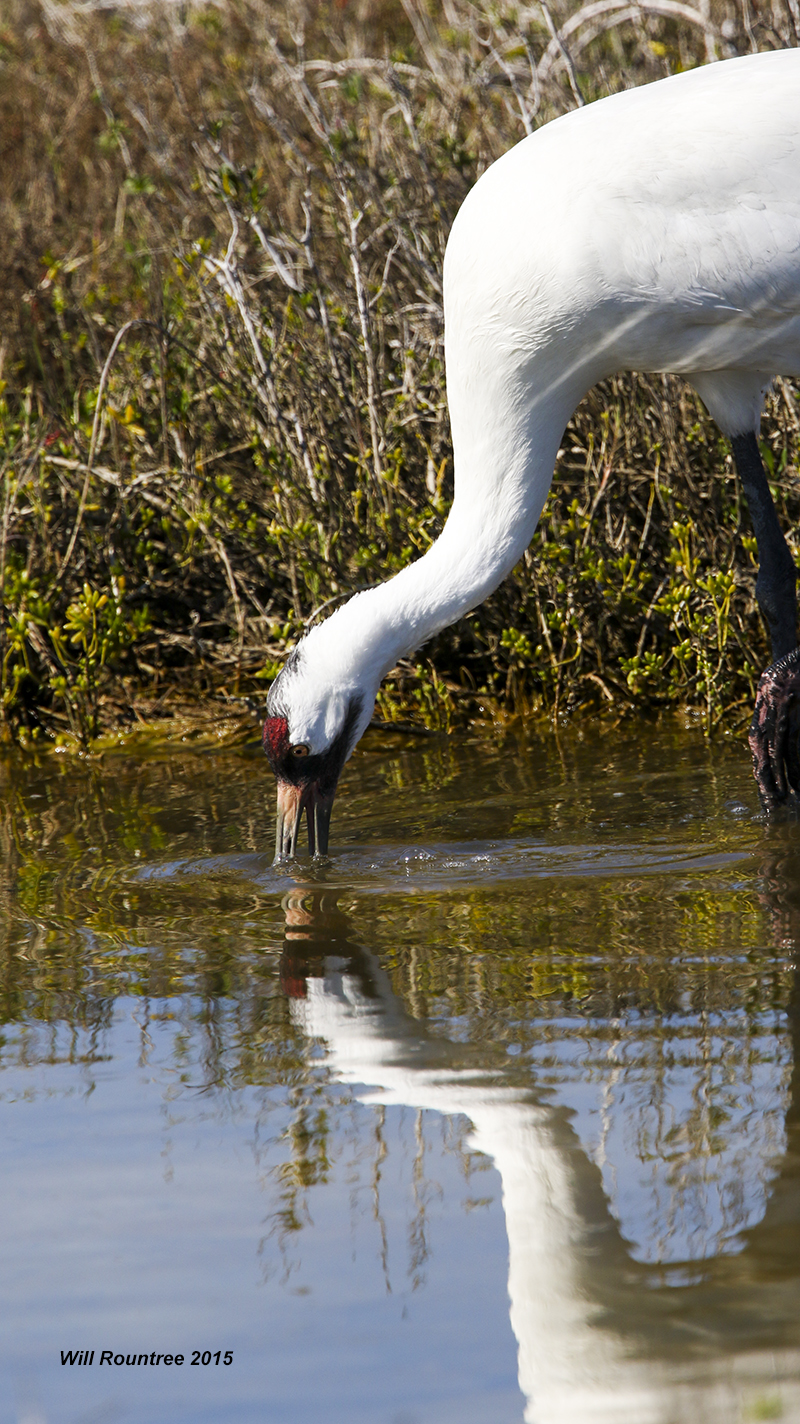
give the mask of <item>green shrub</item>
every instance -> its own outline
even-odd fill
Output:
[[[593,17],[568,4],[553,8],[561,49],[542,15],[448,0],[441,14],[413,4],[333,5],[143,5],[134,13],[13,0],[0,36],[0,157],[6,202],[0,214],[0,456],[4,477],[0,550],[2,714],[12,735],[91,737],[171,691],[263,695],[264,680],[309,621],[423,553],[441,529],[453,490],[442,350],[441,263],[450,223],[480,171],[521,136],[578,101],[752,46],[750,32],[716,0],[705,19],[612,10]],[[693,395],[678,380],[633,376],[607,382],[584,400],[565,436],[551,497],[529,553],[494,597],[391,678],[380,702],[385,715],[449,720],[478,711],[685,704],[701,708],[708,726],[745,708],[768,646],[754,603],[753,547],[728,449]],[[764,455],[786,528],[798,527],[797,414],[792,389],[779,384],[764,425]],[[751,30],[763,47],[795,42],[790,6],[778,2],[771,23]]]

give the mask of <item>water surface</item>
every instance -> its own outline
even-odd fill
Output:
[[[800,914],[800,825],[762,821],[742,746],[681,728],[626,725],[546,735],[430,738],[371,733],[349,767],[335,808],[331,862],[272,867],[272,787],[260,753],[169,750],[145,757],[5,759],[2,777],[0,1129],[4,1210],[0,1219],[0,1421],[238,1421],[459,1424],[800,1420],[800,996],[796,969]],[[184,1365],[99,1365],[101,1354],[184,1353]],[[95,1350],[91,1366],[61,1365],[61,1351]]]

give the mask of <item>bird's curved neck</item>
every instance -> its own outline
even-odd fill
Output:
[[[456,448],[456,497],[443,532],[424,556],[384,583],[355,597],[317,630],[345,681],[359,684],[373,680],[376,685],[394,665],[486,599],[517,563],[531,540],[549,488],[563,422],[558,417],[536,441],[525,440],[513,451],[472,449],[461,462]],[[481,454],[489,458],[481,465]]]
[[[497,587],[523,552],[534,529],[499,530],[489,528],[456,501],[442,533],[426,554],[388,581],[364,594],[352,612],[358,614],[357,646],[352,651],[370,660],[378,677],[383,677],[396,663],[477,606]]]

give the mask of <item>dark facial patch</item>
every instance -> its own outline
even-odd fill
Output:
[[[299,786],[315,782],[323,795],[332,794],[335,789],[344,763],[351,748],[356,725],[363,705],[361,695],[351,697],[342,730],[326,750],[321,753],[296,757],[292,755],[287,718],[279,716],[267,717],[263,732],[263,746],[273,771],[278,779]]]

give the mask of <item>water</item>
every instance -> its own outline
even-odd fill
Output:
[[[128,1418],[140,1424],[314,1424],[321,1418],[353,1424],[660,1424],[800,1418],[800,825],[762,821],[742,746],[684,729],[626,725],[548,735],[423,738],[370,734],[348,770],[334,813],[331,863],[272,868],[272,786],[260,753],[175,750],[84,764],[59,756],[2,761],[0,1130],[3,1206],[0,1231],[0,1424],[92,1424]],[[102,1351],[126,1358],[182,1353],[184,1364],[100,1363]],[[61,1364],[61,1351],[95,1350],[91,1365]]]

